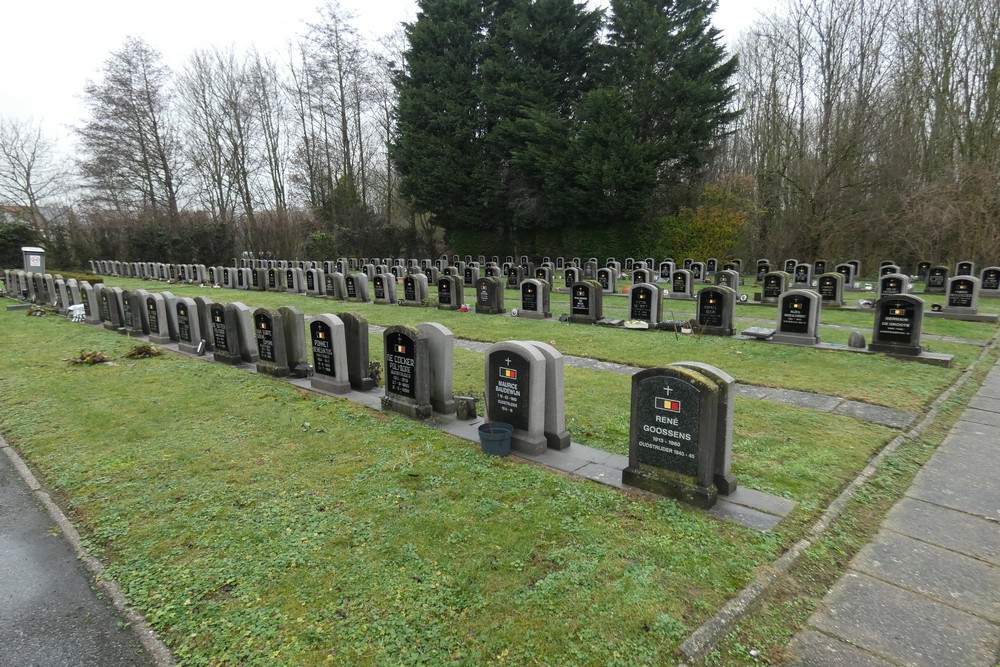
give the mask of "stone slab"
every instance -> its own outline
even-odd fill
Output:
[[[1000,469],[1000,457],[968,457],[937,451],[917,475],[906,496],[973,514],[1000,522],[1000,484],[996,483]]]
[[[797,636],[787,649],[792,656],[789,667],[896,667],[896,666],[868,652],[850,645],[844,642],[815,631],[806,631]]]
[[[881,580],[924,595],[948,605],[995,622],[1000,621],[1000,568],[964,555],[896,533],[882,531],[858,553],[852,562],[851,567]]]
[[[757,399],[762,400],[770,400],[776,390],[772,388],[748,385],[740,384],[735,385],[735,391],[737,396]]]
[[[833,588],[818,611],[810,618],[810,624],[818,629],[893,662],[922,667],[960,666],[965,667],[994,667],[997,650],[1000,646],[1000,634],[994,624],[972,615],[860,573],[848,572]]]
[[[977,460],[983,460],[983,465],[990,466],[993,457],[1000,455],[1000,442],[991,439],[989,435],[972,432],[954,430],[937,450],[943,454],[951,454]],[[958,422],[957,427],[965,426],[973,428],[977,427],[986,428],[972,422]],[[997,468],[992,468],[995,472]]]
[[[715,505],[705,512],[718,519],[731,521],[745,527],[763,532],[770,531],[780,523],[782,517],[730,502],[720,495]]]
[[[911,498],[904,498],[896,504],[885,520],[884,527],[909,536],[1000,566],[1000,526],[983,518]]]
[[[769,400],[777,401],[805,408],[828,412],[832,410],[840,404],[843,399],[836,397],[794,390],[780,389],[774,389]]]
[[[1000,428],[1000,413],[986,411],[970,407],[961,416],[962,420]]]
[[[987,412],[1000,413],[1000,398],[995,398],[979,394],[973,397],[968,407]]]
[[[731,503],[739,505],[780,517],[787,516],[798,504],[794,501],[769,494],[750,488],[738,486],[736,491],[729,495],[719,497]]]
[[[595,463],[589,463],[584,466],[576,470],[575,474],[591,480],[617,488],[622,488],[622,470]]]
[[[832,414],[842,415],[856,418],[873,423],[896,428],[903,428],[907,426],[915,419],[915,415],[911,413],[854,401],[845,400],[831,410]]]

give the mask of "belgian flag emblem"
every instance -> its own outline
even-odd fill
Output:
[[[656,408],[662,410],[670,412],[679,413],[681,412],[681,405],[679,401],[665,398],[657,397],[656,400]]]
[[[889,314],[893,316],[905,316],[906,314],[906,310],[904,309],[890,309]]]
[[[393,346],[396,353],[402,354],[406,354],[406,346],[401,344],[397,344]]]
[[[500,377],[508,379],[516,380],[517,376],[517,371],[511,368],[501,367],[499,370]]]

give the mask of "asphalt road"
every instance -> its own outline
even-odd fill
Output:
[[[0,453],[0,667],[143,667],[155,664],[111,604],[95,592],[85,570],[54,522],[14,468],[6,455]]]

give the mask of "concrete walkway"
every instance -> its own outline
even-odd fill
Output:
[[[24,667],[143,667],[157,664],[144,650],[138,638],[106,598],[99,597],[71,545],[42,505],[41,497],[15,468],[14,463],[20,461],[0,437],[0,539],[0,665]]]
[[[873,542],[862,549],[810,618],[807,627],[789,646],[792,664],[811,667],[893,667],[901,665],[927,667],[994,667],[1000,664],[1000,365],[994,368],[944,442],[916,476],[910,489],[888,514]]]

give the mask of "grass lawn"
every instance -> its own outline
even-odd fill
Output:
[[[379,413],[224,365],[173,355],[134,361],[122,358],[134,341],[57,317],[33,318],[0,310],[0,428],[79,523],[88,546],[102,555],[115,579],[184,665],[439,665],[662,665],[678,663],[677,645],[792,543],[896,431],[845,417],[739,397],[736,403],[733,467],[742,484],[797,500],[801,505],[771,534],[758,533],[661,499],[622,492],[518,461],[483,456],[475,445],[398,416]],[[709,362],[752,384],[805,389],[919,412],[978,354],[978,346],[939,343],[959,355],[957,368],[945,369],[863,355],[825,352],[727,339],[619,330],[422,309],[344,303],[285,294],[225,291],[111,278],[108,283],[266,306],[295,305],[308,314],[356,310],[378,325],[439,321],[460,337],[477,340],[535,339],[549,341],[562,352],[646,367],[683,359]],[[627,452],[630,377],[593,370],[566,368],[567,425],[575,441],[619,453]],[[482,396],[482,353],[455,350],[455,393]],[[84,350],[102,350],[118,365],[74,366],[64,361]],[[372,335],[372,358],[380,359],[380,337]]]

